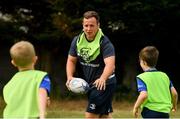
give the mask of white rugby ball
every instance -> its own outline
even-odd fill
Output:
[[[75,93],[86,93],[86,92],[89,87],[89,85],[84,79],[80,78],[75,78],[75,77],[70,81],[69,86],[70,90]]]

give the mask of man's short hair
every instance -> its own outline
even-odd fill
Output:
[[[98,23],[99,23],[100,19],[100,18],[97,12],[95,11],[88,11],[84,13],[83,17],[87,19],[94,17],[95,17]]]

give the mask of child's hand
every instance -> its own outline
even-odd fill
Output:
[[[138,118],[138,108],[134,108],[133,110],[133,114],[134,118]]]
[[[173,107],[171,111],[173,112],[177,112],[175,111],[178,109]]]
[[[50,97],[47,97],[47,107],[51,106],[50,105]]]
[[[171,110],[172,112],[176,112],[177,109],[177,105],[173,105],[173,106]]]

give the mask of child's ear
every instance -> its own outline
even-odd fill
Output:
[[[143,60],[143,64],[146,66],[147,66],[147,62]]]
[[[17,66],[14,61],[15,60],[11,60],[12,65],[16,67],[17,67]]]
[[[35,64],[38,59],[38,56],[35,56],[33,59],[33,63]]]

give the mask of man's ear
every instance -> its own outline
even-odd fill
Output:
[[[15,60],[11,60],[11,64],[16,67],[17,67],[17,66],[14,61]]]
[[[98,27],[100,28],[100,23],[98,23]]]

